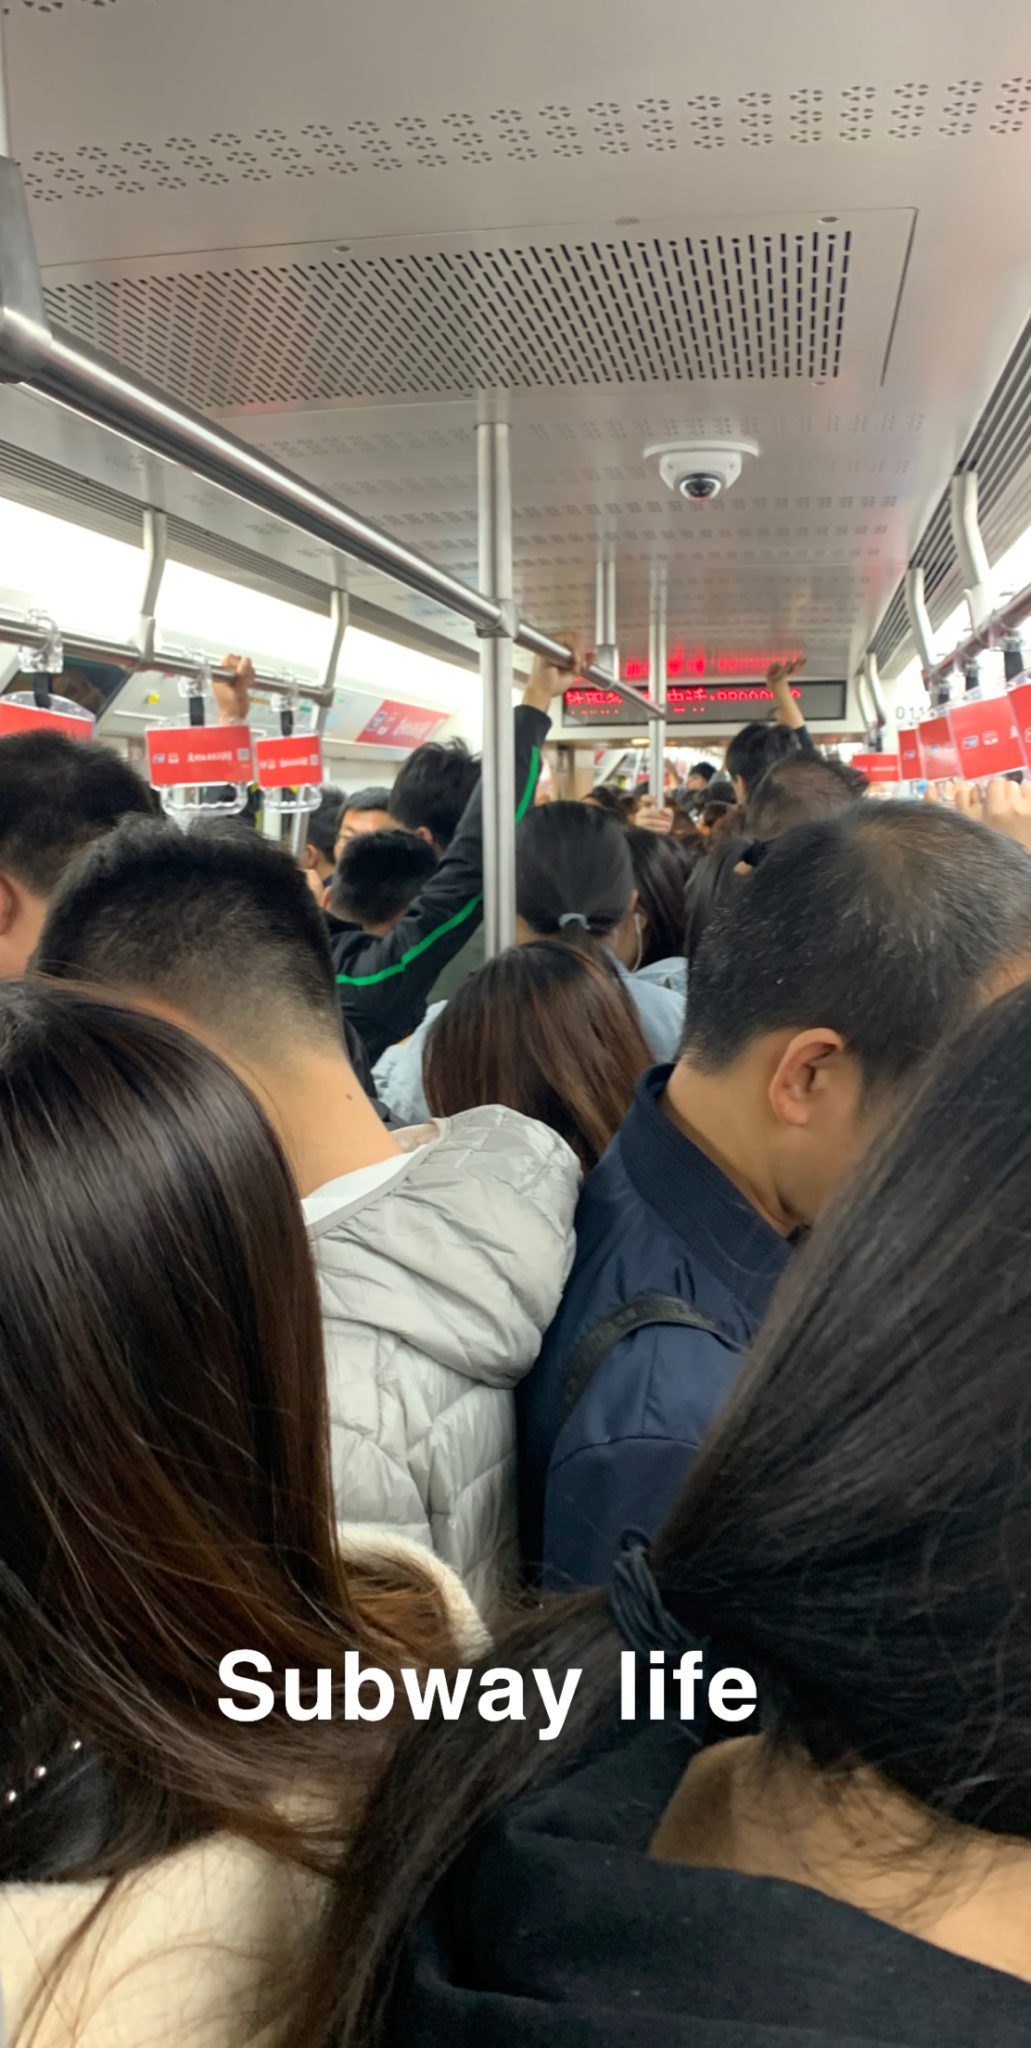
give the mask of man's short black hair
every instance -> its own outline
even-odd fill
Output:
[[[332,910],[337,917],[367,928],[385,925],[399,917],[409,906],[437,868],[437,858],[432,848],[419,836],[398,829],[359,834],[345,846],[338,864],[332,894]]]
[[[710,783],[716,775],[717,771],[714,765],[706,760],[696,763],[688,770],[686,780],[697,777],[706,783]]]
[[[391,814],[391,790],[385,786],[368,786],[345,798],[342,806],[341,819],[348,812],[365,813],[380,811]]]
[[[793,732],[780,724],[752,722],[741,728],[728,744],[724,759],[724,774],[731,778],[741,778],[748,796],[765,772],[777,761],[798,749],[798,743]]]
[[[258,1058],[300,1036],[340,1043],[340,1022],[326,921],[301,872],[288,853],[256,834],[215,834],[200,823],[186,834],[173,824],[133,820],[105,837],[76,863],[51,903],[34,961],[38,971],[160,1001],[234,1049]]]
[[[992,976],[1018,960],[1031,963],[1031,856],[1004,836],[945,808],[893,802],[855,805],[836,818],[794,828],[776,841],[750,879],[732,893],[707,927],[692,968],[684,1053],[702,1071],[723,1071],[757,1038],[772,1031],[822,1026],[838,1031],[861,1066],[868,1091],[892,1085],[970,1017]]]
[[[79,741],[58,733],[36,730],[0,737],[0,869],[40,898],[50,897],[76,853],[112,830],[126,815],[156,815],[156,798],[140,776],[108,746],[94,740]]]
[[[444,744],[430,741],[415,750],[399,771],[390,799],[390,812],[398,824],[411,832],[426,829],[439,847],[446,848],[450,845],[467,804],[479,780],[480,766],[463,741],[457,739]]]
[[[330,862],[334,860],[336,843],[344,810],[347,805],[347,800],[343,791],[331,784],[323,788],[318,807],[308,815],[306,831],[307,843],[315,848],[321,857]]]
[[[767,770],[749,796],[744,829],[751,836],[763,840],[771,840],[796,825],[840,814],[865,795],[869,786],[865,777],[857,770],[811,749],[797,748]]]

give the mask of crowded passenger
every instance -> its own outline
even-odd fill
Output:
[[[813,750],[813,744],[801,710],[792,694],[791,677],[802,664],[799,660],[773,664],[766,675],[774,705],[775,723],[752,722],[742,727],[729,742],[725,751],[723,773],[732,783],[736,800],[741,805],[747,804],[760,780],[767,770],[799,749]]]
[[[380,832],[357,835],[345,845],[338,864],[332,890],[330,907],[338,924],[355,925],[370,935],[383,936],[392,930],[434,874],[438,863],[436,854],[421,836],[395,828]]]
[[[151,823],[115,833],[82,860],[52,904],[35,963],[47,975],[100,985],[173,1018],[213,1047],[255,1092],[283,1143],[303,1204],[321,1297],[337,1515],[344,1525],[395,1531],[433,1548],[485,1604],[496,1592],[511,1566],[515,1524],[513,1387],[533,1363],[569,1270],[579,1163],[554,1133],[502,1107],[484,1107],[397,1140],[362,1094],[342,1049],[326,927],[299,870],[286,854],[254,835],[228,839]]]
[[[37,730],[0,737],[0,977],[23,974],[39,937],[49,900],[75,855],[130,815],[155,815],[156,798],[133,769],[104,744],[78,741],[57,733]]]
[[[587,796],[582,801],[589,806],[603,810],[621,823],[627,822],[626,808],[620,791],[612,785],[603,783],[595,785]]]
[[[446,851],[422,891],[391,930],[379,938],[351,926],[332,935],[332,955],[341,1008],[363,1038],[371,1061],[376,1062],[387,1048],[406,1038],[422,1022],[429,998],[444,969],[458,956],[483,919],[483,851],[481,784],[476,779]],[[522,817],[533,805],[544,742],[550,728],[552,703],[564,690],[568,675],[537,658],[515,717],[515,774],[517,817]],[[433,839],[433,824],[429,815],[414,822],[428,795],[423,778],[423,801],[410,803],[403,790],[399,800],[404,816],[395,820]]]
[[[740,1361],[799,1238],[909,1088],[921,1064],[1007,978],[1031,973],[1031,863],[1022,847],[955,814],[918,805],[858,805],[836,819],[797,828],[773,844],[751,878],[731,889],[692,962],[686,1029],[680,1059],[647,1075],[618,1138],[584,1190],[578,1210],[576,1263],[537,1368],[520,1393],[523,1542],[528,1565],[543,1563],[549,1583],[603,1584],[625,1527],[654,1531],[739,1372]]]
[[[347,844],[357,835],[389,829],[393,822],[390,806],[392,793],[388,787],[371,786],[345,797],[334,849],[335,856],[338,861]]]
[[[689,989],[691,971],[706,931],[718,909],[752,871],[749,864],[754,857],[754,842],[728,832],[708,839],[704,856],[696,860],[687,882],[684,900],[684,948],[686,981]]]
[[[312,893],[323,908],[327,902],[336,862],[336,846],[340,833],[346,798],[344,792],[332,785],[324,785],[316,809],[307,815],[304,847],[302,861]]]
[[[478,785],[480,765],[462,740],[453,740],[447,743],[427,742],[410,755],[398,773],[391,796],[391,813],[396,824],[424,841],[439,862],[448,851],[459,828],[465,809]],[[444,1000],[484,961],[483,925],[479,922],[458,953],[445,964],[429,995],[429,1002]]]
[[[727,838],[741,834],[744,829],[745,806],[742,802],[728,796],[720,796],[706,799],[697,815],[697,827],[701,836],[708,840]]]
[[[633,971],[643,955],[645,919],[638,902],[627,830],[601,809],[581,803],[560,801],[529,812],[518,829],[516,844],[516,935],[519,942],[557,938],[611,959],[633,1003],[645,1039],[654,1059],[674,1058],[683,1028],[683,995],[676,990],[642,979]],[[418,1123],[428,1114],[423,1082],[423,1062],[428,1035],[442,1008],[437,1005],[409,1040],[390,1049],[374,1068],[379,1094],[399,1121]]]
[[[868,781],[859,771],[814,749],[794,750],[768,768],[751,792],[745,811],[744,830],[749,837],[766,843],[796,825],[842,813],[867,793]]]
[[[711,1434],[650,1555],[631,1541],[605,1594],[548,1604],[491,1647],[489,1664],[525,1690],[526,1718],[487,1728],[473,1716],[412,1731],[379,1787],[344,1875],[296,2039],[307,2048],[493,2047],[634,2048],[647,2041],[722,2048],[1024,2048],[1031,2035],[1031,1826],[1029,1724],[1031,1470],[1026,1453],[1031,1177],[1031,993],[1025,988],[990,1007],[903,1112],[901,1124],[814,1233],[758,1338],[732,1404]],[[555,1688],[577,1674],[562,1731],[548,1733],[531,1674],[544,1668]]]
[[[288,1163],[254,1095],[200,1042],[163,1019],[28,980],[0,990],[0,1498],[0,1966],[9,2039],[49,2048],[137,2048],[159,2040],[205,2048],[284,2039],[301,1991],[322,1899],[375,1767],[377,1735],[343,1719],[311,1719],[314,1671],[353,1650],[387,1669],[430,1664],[476,1640],[475,1617],[458,1584],[428,1552],[370,1529],[340,1548],[334,1526],[320,1313],[306,1236]],[[225,1654],[255,1644],[267,1659],[270,1715],[256,1732],[217,1711]],[[308,919],[319,916],[298,874],[295,889]],[[289,1718],[290,1683],[308,1719]]]
[[[398,772],[391,795],[391,817],[397,825],[423,839],[432,849],[439,861],[452,843],[468,803],[479,781],[479,763],[462,740],[453,740],[447,743],[427,742],[413,751]]]
[[[686,776],[684,787],[689,794],[704,796],[717,774],[716,766],[706,760],[694,764]]]
[[[634,876],[636,903],[634,912],[635,930],[639,941],[638,956],[632,972],[645,981],[676,990],[681,997],[686,993],[685,932],[685,891],[690,867],[673,835],[660,836],[638,825],[629,828],[627,836]]]
[[[585,1174],[591,1172],[618,1129],[631,1104],[638,1080],[652,1059],[633,1002],[613,963],[555,939],[519,945],[486,962],[444,1006],[428,1031],[423,1056],[423,1088],[431,1114],[447,1118],[486,1103],[503,1104],[554,1129],[575,1152]]]

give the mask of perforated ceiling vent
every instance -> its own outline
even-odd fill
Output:
[[[47,294],[52,318],[204,408],[286,403],[323,397],[361,398],[472,392],[490,385],[524,388],[733,379],[834,379],[840,372],[853,258],[852,228],[833,222],[777,231],[711,233],[675,238],[555,240],[539,244],[432,247],[387,254],[341,252],[320,261],[53,286]]]

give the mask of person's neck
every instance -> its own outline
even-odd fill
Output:
[[[755,1152],[754,1135],[762,1114],[745,1077],[733,1066],[724,1073],[702,1073],[682,1059],[674,1068],[662,1099],[663,1110],[677,1129],[704,1153],[778,1235],[789,1236],[798,1226],[799,1219],[788,1212],[781,1199],[768,1163]]]
[[[401,1149],[366,1096],[345,1057],[332,1048],[301,1050],[280,1065],[249,1070],[244,1078],[259,1093],[284,1145],[301,1197],[346,1174],[400,1156]]]
[[[650,1851],[655,1860],[728,1870],[805,1885],[972,1961],[1031,1981],[1031,1845],[968,1828],[946,1827],[871,1770],[861,1770],[845,1781],[826,1778],[801,1757],[772,1757],[761,1737],[726,1741],[704,1750],[690,1765],[661,1821]]]

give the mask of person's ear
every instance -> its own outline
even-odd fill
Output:
[[[419,838],[436,853],[436,844],[433,835],[427,827],[423,826],[419,826],[415,828],[415,836]]]
[[[303,865],[305,869],[310,870],[315,868],[318,856],[317,849],[310,841],[305,844],[303,859]]]
[[[29,953],[34,943],[24,915],[24,902],[18,886],[6,874],[0,873],[0,978],[19,976],[25,972]]]
[[[778,1122],[797,1129],[806,1129],[831,1085],[845,1049],[845,1043],[840,1034],[828,1028],[813,1027],[792,1035],[781,1051],[769,1083],[768,1098]]]

